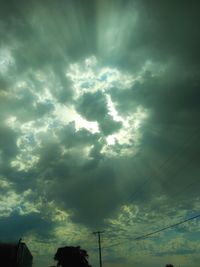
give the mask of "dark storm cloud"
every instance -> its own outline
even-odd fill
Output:
[[[135,37],[130,40],[130,46],[131,50],[127,50],[127,55],[135,49],[141,56],[141,61],[147,58],[151,58],[162,63],[167,59],[175,56],[179,63],[180,59],[186,60],[192,51],[196,51],[195,46],[198,43],[196,29],[196,8],[191,6],[193,13],[192,19],[189,22],[189,16],[186,4],[180,6],[180,2],[171,3],[163,6],[159,1],[152,1],[151,4],[144,2],[135,4],[140,15],[137,22]],[[121,112],[125,112],[126,108],[132,110],[139,103],[150,110],[152,115],[151,122],[151,127],[159,127],[160,135],[165,132],[160,125],[166,121],[170,123],[174,120],[174,124],[182,120],[185,121],[186,116],[191,123],[191,116],[186,112],[184,112],[183,106],[188,104],[188,109],[195,104],[197,108],[198,90],[197,92],[199,82],[196,80],[196,85],[189,89],[190,81],[186,79],[181,83],[177,80],[181,79],[181,75],[171,81],[170,72],[167,78],[165,74],[160,78],[154,78],[150,74],[146,76],[143,84],[136,85],[131,92],[121,92],[116,97],[116,101]],[[10,24],[14,16],[21,22],[14,28],[20,32],[23,33],[19,39],[26,35],[26,40],[23,40],[23,48],[31,46],[27,53],[21,53],[21,49],[16,51],[16,60],[21,63],[20,66],[24,65],[24,69],[31,64],[32,67],[42,67],[45,62],[55,64],[55,71],[59,65],[59,62],[63,62],[59,56],[53,54],[60,54],[50,52],[50,49],[46,49],[45,43],[41,44],[41,35],[35,26],[29,23],[25,23],[26,19],[22,16],[26,11],[31,12],[31,9],[26,6],[16,6],[10,10],[9,5],[5,4],[5,9],[10,14],[6,17]],[[88,95],[83,97],[78,109],[88,120],[95,119],[99,120],[101,128],[105,134],[109,134],[119,129],[120,125],[112,121],[107,114],[107,110],[103,96],[97,95],[96,101],[91,96],[87,102]],[[146,134],[143,139],[144,147],[148,144],[154,147],[157,147],[165,153],[170,141],[166,142],[164,137],[159,138]],[[27,96],[23,96],[19,103],[17,108],[22,107],[21,115],[31,119],[31,115],[24,111],[30,110],[32,104],[32,99]],[[50,110],[48,105],[37,104],[40,108],[36,107],[39,116],[45,109]],[[57,38],[52,35],[49,42],[52,46]],[[185,70],[183,66],[181,70],[187,77],[187,70],[191,67],[187,65]],[[36,9],[40,5],[36,1],[36,4],[30,4]],[[177,72],[179,65],[175,64],[174,72]],[[193,34],[191,38],[183,39],[189,34]],[[52,2],[48,11],[51,11],[54,4]],[[77,36],[74,36],[73,44],[80,42],[75,42]],[[47,30],[47,21],[43,21]],[[83,12],[89,12],[85,8]],[[192,118],[196,119],[196,113]],[[59,50],[58,45],[54,46]],[[74,51],[78,50],[73,46]],[[60,34],[59,40],[63,34]],[[37,39],[39,43],[34,42]],[[183,110],[182,114],[179,110]],[[156,142],[152,141],[156,139]]]
[[[0,80],[0,91],[6,91],[8,87],[8,84],[5,78],[1,77]]]
[[[52,69],[56,80],[56,85],[51,89],[53,94],[60,103],[67,103],[72,100],[73,92],[71,88],[70,82],[66,80],[65,73],[66,69],[71,59],[79,59],[89,55],[95,50],[95,46],[94,35],[95,33],[93,20],[95,15],[94,11],[94,2],[88,1],[83,6],[81,1],[76,1],[76,8],[73,1],[48,1],[48,6],[46,1],[29,1],[29,4],[25,1],[18,2],[14,1],[2,1],[1,8],[0,34],[2,37],[2,45],[10,47],[14,58],[17,64],[17,68],[12,73],[12,77],[20,76],[30,70],[40,70],[46,71],[48,76]],[[22,107],[21,120],[27,120],[30,114],[27,114],[27,110],[35,116],[44,114],[44,104],[39,106],[40,111],[37,111],[25,102],[18,104]],[[37,91],[41,89],[41,84],[32,74],[32,77],[28,77]],[[6,83],[2,79],[1,86],[1,90],[5,90]],[[7,105],[12,106],[12,101],[9,101]],[[76,19],[80,19],[80,23],[77,23]],[[86,9],[87,4],[91,7]],[[20,102],[16,98],[14,101]],[[47,109],[51,107],[46,105]],[[81,45],[82,49],[78,49]],[[55,19],[51,20],[53,16]]]
[[[2,124],[0,128],[0,176],[6,177],[6,179],[10,180],[10,174],[13,173],[12,167],[11,166],[11,162],[17,155],[19,151],[17,145],[16,145],[18,134],[18,133],[12,130],[8,127]]]
[[[175,256],[180,255],[186,255],[190,254],[188,255],[196,254],[197,252],[195,248],[195,245],[194,243],[194,247],[188,248],[189,249],[183,248],[177,248],[172,251],[154,253],[157,255],[155,256],[164,256],[175,255],[173,256],[177,255]]]
[[[113,116],[108,115],[107,114],[99,124],[100,128],[105,135],[110,135],[118,131],[122,127],[122,123],[120,122],[114,121],[112,117]]]
[[[88,145],[90,146],[95,145],[99,137],[99,134],[92,134],[85,129],[81,129],[78,131],[75,130],[74,122],[71,122],[60,130],[56,131],[57,141],[56,143],[51,140],[46,142],[44,141],[42,146],[39,150],[40,159],[37,166],[41,170],[45,170],[51,167],[56,169],[55,174],[58,170],[59,173],[62,172],[63,167],[66,172],[68,168],[73,169],[73,166],[77,165],[80,166],[84,165],[87,160],[81,152],[84,147]],[[65,148],[67,152],[63,153],[63,148]]]
[[[128,112],[129,109],[134,109],[138,103],[151,110],[155,110],[154,114],[158,117],[162,117],[163,122],[171,121],[174,117],[174,120],[183,111],[193,112],[197,111],[199,107],[198,103],[199,93],[199,77],[189,70],[185,70],[181,65],[178,70],[178,66],[171,65],[162,75],[155,76],[149,71],[148,75],[144,76],[144,80],[135,84],[131,90],[124,92],[117,88],[112,89],[111,93],[113,97],[117,103],[118,107],[121,112]],[[120,97],[121,102],[117,102]],[[172,68],[175,73],[172,72],[171,68]],[[158,109],[161,112],[157,112]],[[174,116],[172,117],[172,113]]]
[[[64,104],[65,103],[71,103],[73,98],[73,93],[72,86],[70,82],[65,76],[63,70],[58,71],[60,66],[55,66],[55,70],[53,71],[59,76],[61,87],[60,85],[59,89],[57,88],[52,88],[52,93],[58,101],[59,102]]]
[[[1,96],[0,102],[1,106],[1,110],[2,112],[0,116],[1,120],[5,120],[5,117],[10,116],[17,116],[18,119],[22,122],[31,121],[29,120],[34,120],[48,114],[48,113],[53,111],[54,107],[52,103],[38,102],[34,94],[30,91],[29,92],[29,88],[26,88],[26,91],[25,91],[17,97],[14,95],[7,95]]]
[[[127,24],[127,31],[130,33],[122,48],[117,52],[113,54],[110,52],[104,60],[110,62],[114,65],[118,65],[128,70],[138,71],[147,59],[163,63],[173,60],[180,62],[180,64],[190,64],[189,68],[198,68],[200,55],[198,47],[199,47],[200,38],[198,28],[200,11],[199,13],[199,1],[194,0],[189,3],[186,1],[172,1],[168,2],[164,1],[155,0],[151,1],[128,1],[129,5],[129,11],[132,10],[132,17],[136,17],[133,29],[131,24]],[[123,20],[119,18],[120,23],[123,24]],[[111,5],[110,9],[110,13],[112,13]]]
[[[91,93],[86,93],[82,96],[80,98],[77,105],[77,109],[87,120],[92,121],[100,121],[106,116],[108,112],[107,105],[106,97],[103,93],[98,91],[99,92]]]
[[[95,34],[95,23],[94,18],[95,14],[94,9],[96,4],[92,1],[88,0],[83,4],[82,1],[76,1],[76,7],[73,1],[63,1],[63,0],[56,2],[51,0],[47,2],[45,1],[29,1],[29,3],[22,1],[18,2],[14,0],[12,1],[3,1],[1,5],[1,16],[2,20],[1,27],[2,33],[5,34],[4,41],[11,43],[17,40],[20,44],[15,54],[16,59],[22,63],[18,67],[21,71],[30,66],[30,61],[33,69],[41,68],[49,64],[49,60],[54,66],[62,65],[64,59],[63,56],[67,48],[67,55],[74,59],[79,59],[84,56],[92,54],[95,50],[95,42],[94,38]],[[52,20],[53,16],[57,20]],[[78,18],[80,23],[76,23]],[[81,20],[85,20],[82,24]],[[66,25],[63,27],[63,22]]]
[[[200,147],[199,136],[199,89],[200,85],[199,72],[199,55],[200,40],[198,27],[199,21],[199,1],[127,1],[127,5],[122,1],[112,1],[108,4],[102,1],[103,9],[95,10],[100,5],[100,1],[49,1],[22,1],[11,1],[2,1],[1,10],[0,34],[3,46],[7,46],[15,62],[6,73],[1,74],[0,83],[0,100],[1,112],[0,117],[3,122],[10,116],[16,116],[20,124],[34,121],[32,131],[47,124],[47,132],[37,132],[38,142],[29,142],[30,146],[36,149],[32,152],[39,160],[25,171],[10,164],[13,159],[20,154],[17,140],[20,135],[20,128],[16,131],[2,124],[0,131],[0,155],[2,176],[13,183],[16,192],[21,193],[30,188],[34,189],[33,201],[43,196],[48,202],[54,201],[57,208],[72,212],[71,218],[74,222],[94,228],[105,225],[105,219],[111,218],[122,204],[137,204],[140,210],[148,215],[144,218],[139,214],[133,223],[140,223],[144,219],[147,223],[152,212],[156,210],[157,214],[151,225],[156,226],[161,217],[175,217],[175,210],[194,209],[199,190],[198,178],[199,174],[198,160]],[[67,79],[66,72],[70,64],[80,62],[90,55],[95,55],[103,67],[111,67],[135,76],[141,76],[129,90],[117,85],[108,90],[119,114],[125,117],[135,113],[139,106],[146,110],[148,117],[140,128],[141,138],[135,150],[135,144],[125,145],[116,144],[112,151],[115,155],[107,156],[102,151],[105,144],[105,136],[118,132],[123,127],[121,123],[114,121],[109,112],[105,95],[102,91],[85,93],[74,101],[73,82]],[[41,235],[48,235],[52,229],[52,223],[43,218],[38,214],[20,215],[13,212],[10,217],[0,219],[0,225],[2,236],[18,238],[29,232],[34,231]],[[49,118],[53,118],[57,102],[73,106],[86,120],[98,122],[100,133],[93,134],[85,129],[76,130],[74,121],[61,123],[53,122],[47,123]],[[42,95],[44,88],[48,88],[54,100],[45,99],[39,101],[36,94]],[[26,81],[24,87],[17,92],[12,91],[17,81]],[[137,15],[132,29],[127,15],[128,11]],[[120,152],[123,147],[133,152],[133,156],[121,155]],[[125,29],[128,35],[118,47],[119,38],[123,37]],[[106,27],[101,30],[100,18],[105,22]],[[107,44],[113,45],[114,52],[108,53],[110,48]],[[90,87],[83,82],[84,92]],[[120,35],[123,22],[126,27]],[[117,24],[109,28],[113,20]],[[118,35],[113,35],[111,31],[116,31]],[[155,201],[160,197],[161,201]]]
[[[63,185],[61,189],[58,180],[53,185],[54,190],[50,190],[52,197],[58,201],[63,207],[67,208],[72,209],[73,213],[72,217],[74,221],[88,226],[93,228],[99,226],[103,224],[102,218],[109,216],[110,212],[117,207],[118,200],[117,188],[115,182],[115,175],[111,167],[102,164],[97,168],[92,168],[94,169],[82,172],[82,169],[77,169],[76,171],[72,171],[72,176],[69,182],[65,179],[62,183]]]
[[[182,64],[187,63],[192,65],[195,64],[199,64],[198,60],[199,56],[199,48],[200,36],[198,31],[199,11],[199,2],[195,0],[189,4],[187,1],[172,1],[168,2],[155,0],[153,1],[138,1],[137,6],[140,15],[138,24],[137,41],[138,47],[141,46],[148,52],[148,56],[152,56],[161,61],[173,58],[180,60]]]
[[[98,133],[94,134],[91,134],[91,132],[83,128],[82,128],[78,131],[76,131],[74,122],[70,122],[67,126],[64,127],[59,131],[57,136],[58,136],[61,143],[61,144],[67,148],[74,147],[81,147],[87,145],[91,145],[97,142],[97,141],[100,136]]]
[[[9,160],[13,158],[17,155],[18,151],[18,149],[16,143],[17,133],[16,133],[8,127],[4,126],[1,126],[0,129],[0,148],[2,160],[6,160],[5,161]]]
[[[122,126],[121,122],[117,122],[113,120],[112,116],[108,114],[109,112],[108,110],[106,97],[102,92],[98,91],[99,92],[91,93],[86,93],[82,96],[79,99],[76,105],[77,111],[87,119],[87,120],[92,121],[97,121],[99,124],[99,126],[102,131],[105,135],[109,135],[119,130]]]
[[[16,241],[25,236],[26,234],[31,233],[36,233],[44,237],[48,235],[48,236],[52,234],[51,232],[54,226],[52,222],[45,219],[41,218],[40,214],[32,213],[31,213],[27,215],[20,215],[16,212],[12,212],[10,216],[6,217],[2,217],[0,220],[0,227],[1,241],[5,241],[9,240]]]
[[[127,61],[127,68],[130,72],[134,62],[138,69],[145,60],[151,60],[153,64],[157,64],[157,75],[153,66],[148,69],[143,75],[143,80],[135,83],[131,90],[124,91],[119,88],[114,88],[110,91],[113,99],[121,113],[128,114],[130,110],[134,111],[137,107],[138,103],[148,109],[149,117],[142,127],[143,137],[140,145],[141,150],[134,160],[138,164],[138,168],[144,170],[144,174],[137,173],[145,183],[141,182],[141,186],[142,190],[133,189],[137,194],[133,194],[132,200],[139,195],[143,198],[147,194],[145,187],[152,186],[151,192],[158,194],[164,193],[170,196],[177,197],[181,192],[182,200],[186,197],[184,193],[188,190],[190,195],[197,196],[193,186],[193,190],[187,188],[191,177],[194,184],[198,186],[197,179],[198,175],[196,169],[198,169],[199,133],[198,119],[200,114],[199,105],[199,89],[200,85],[199,74],[199,49],[200,37],[198,31],[199,9],[199,5],[198,1],[192,1],[191,6],[185,1],[175,1],[167,3],[163,1],[141,1],[136,3],[137,10],[139,14],[133,37],[130,41],[127,55],[133,54]],[[165,65],[165,70],[159,72],[162,68]],[[120,66],[124,67],[123,62]]]
[[[88,131],[83,129],[79,131],[75,132],[74,123],[70,123],[69,125],[57,132],[59,143],[45,143],[39,152],[40,159],[34,170],[34,174],[38,185],[42,190],[47,199],[56,201],[57,204],[67,210],[72,210],[74,215],[73,216],[74,221],[83,224],[94,227],[98,225],[102,224],[102,218],[107,217],[110,212],[115,209],[118,202],[117,190],[118,190],[115,184],[115,175],[113,169],[107,164],[103,162],[103,156],[100,154],[101,146],[96,145],[99,134],[92,134]],[[81,151],[83,147],[84,150],[85,145],[90,145],[94,146],[89,153],[89,160]],[[71,149],[63,155],[62,148]],[[42,192],[38,192],[39,196]]]

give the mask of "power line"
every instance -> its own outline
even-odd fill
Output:
[[[180,149],[175,150],[170,156],[160,164],[159,169],[167,167],[167,166],[171,161],[175,159],[188,148],[192,140],[192,137],[194,140],[194,137],[198,136],[198,133],[196,129],[189,137],[185,138],[183,145]],[[191,220],[199,217],[200,215],[198,215],[196,216],[180,222],[176,224],[172,225],[166,227],[147,234],[147,236],[145,235],[143,235],[147,237],[149,236],[168,229],[174,227]],[[143,182],[139,189],[137,190],[127,198],[128,201],[132,200],[135,196],[143,190],[144,185],[146,185],[151,179],[149,178],[153,178],[153,175],[150,175],[152,176],[146,178]],[[181,192],[181,193],[185,191],[185,189],[186,189],[194,184],[199,181],[197,181],[195,180],[194,182],[190,183],[182,188],[179,193]],[[107,247],[112,247],[122,243],[124,242],[120,242]],[[132,240],[137,240],[142,239],[143,236],[140,236],[135,239]],[[175,177],[176,176],[177,176],[179,172],[180,168],[176,171]],[[184,165],[184,170],[187,166],[188,165]],[[107,231],[110,232],[112,232],[112,230]]]
[[[182,195],[182,193],[184,193],[189,188],[194,185],[200,183],[200,181],[199,178],[196,179],[193,181],[185,185],[174,193],[177,195],[178,194]],[[117,230],[109,230],[105,232],[110,233],[111,233]],[[179,174],[177,173],[176,173],[175,177]],[[183,169],[186,169],[184,168],[188,166],[184,166]],[[116,228],[120,230],[122,228]]]
[[[174,153],[170,156],[164,161],[163,161],[159,167],[159,169],[167,167],[167,166],[170,162],[171,161],[178,157],[180,154],[181,153],[187,149],[190,144],[192,140],[192,136],[194,138],[198,137],[198,134],[197,129],[195,132],[185,139],[183,147],[181,147],[181,149],[174,151]],[[140,186],[140,188],[130,195],[129,196],[126,200],[126,201],[130,201],[134,199],[135,195],[136,196],[143,191],[144,186],[149,182],[151,181],[151,178],[153,178],[153,175],[151,175],[146,178]],[[187,189],[196,183],[199,182],[198,179],[188,184],[179,190],[178,189],[178,193],[182,193]],[[188,165],[184,165],[184,167],[180,166],[176,172],[175,174],[175,178],[180,173],[180,169],[184,170],[187,166]],[[108,230],[108,232],[112,232],[112,230]],[[167,184],[166,180],[165,183]]]
[[[147,237],[155,234],[166,230],[172,228],[177,227],[177,226],[185,223],[192,220],[197,218],[200,217],[200,213],[199,215],[194,216],[179,222],[168,226],[155,231],[149,233],[135,238],[132,240],[138,240],[143,239]]]
[[[132,242],[133,241],[136,241],[144,239],[155,234],[159,233],[168,229],[176,227],[189,221],[196,219],[200,217],[200,214],[197,215],[184,220],[180,221],[179,222],[165,227],[143,235],[137,237],[132,239],[131,237]],[[105,247],[103,248],[108,248],[120,245],[121,244],[127,242],[125,241],[121,242],[119,242],[115,244]],[[130,239],[129,240],[130,242]]]

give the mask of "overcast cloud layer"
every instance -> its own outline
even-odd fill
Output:
[[[93,267],[98,266],[97,238],[90,233],[95,230],[106,230],[102,237],[104,266],[116,267],[137,265],[143,267],[163,266],[170,262],[177,266],[197,267],[199,263],[200,231],[198,219],[138,242],[131,240],[136,237],[188,218],[200,214],[200,172],[199,168],[200,136],[199,122],[200,110],[200,70],[199,1],[160,0],[140,1],[105,0],[85,1],[78,0],[74,1],[7,1],[1,0],[0,15],[0,205],[0,235],[2,241],[17,241],[21,236],[32,251],[36,267],[48,266],[53,263],[52,258],[58,246],[65,245],[79,245],[88,250]]]

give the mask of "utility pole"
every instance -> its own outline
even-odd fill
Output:
[[[101,234],[105,232],[103,231],[97,231],[92,233],[96,235],[97,233],[98,237],[99,251],[99,257],[100,267],[102,267],[102,263],[101,252]]]

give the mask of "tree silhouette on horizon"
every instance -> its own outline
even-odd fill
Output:
[[[58,267],[91,267],[88,262],[87,257],[88,259],[88,255],[86,250],[80,248],[80,246],[75,247],[71,246],[67,246],[59,248],[58,249],[54,257],[54,260],[58,261],[57,266]]]

